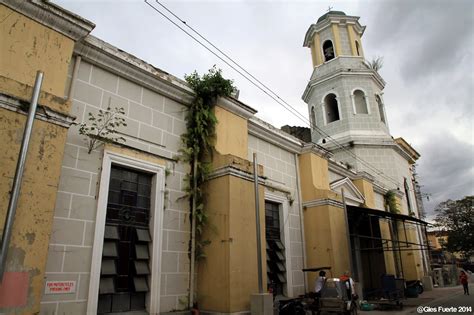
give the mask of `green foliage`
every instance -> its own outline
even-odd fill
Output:
[[[393,190],[389,190],[384,196],[385,206],[388,207],[389,211],[393,213],[400,213],[398,206],[395,192]]]
[[[191,206],[194,200],[196,205],[194,217],[191,214],[191,221],[196,219],[196,249],[195,256],[197,259],[205,257],[203,248],[211,242],[208,240],[204,240],[202,235],[208,222],[208,216],[205,205],[205,195],[203,191],[203,185],[207,180],[211,170],[211,161],[214,148],[215,132],[215,128],[217,121],[213,109],[219,97],[223,97],[230,96],[234,88],[231,80],[223,79],[221,71],[214,66],[209,72],[201,77],[196,72],[184,77],[196,94],[192,104],[188,107],[185,119],[186,121],[186,133],[181,136],[183,147],[180,151],[181,155],[180,160],[190,164],[191,170],[185,177],[186,186],[185,190]],[[196,179],[196,187],[193,186]]]
[[[452,253],[461,253],[466,258],[467,258],[474,254],[474,196],[467,196],[460,200],[448,200],[440,203],[435,209],[436,216],[435,218],[436,226],[441,229],[445,230],[447,233],[447,241],[443,245],[444,249]]]
[[[370,61],[368,62],[369,68],[377,72],[383,67],[383,57],[377,56],[379,57],[375,57]]]
[[[87,137],[85,139],[88,143],[88,153],[90,153],[104,143],[109,143],[122,141],[125,142],[125,138],[117,136],[118,131],[117,129],[123,126],[127,126],[124,119],[121,115],[125,114],[124,108],[117,108],[111,109],[109,106],[105,111],[100,109],[96,117],[95,115],[89,112],[88,115],[88,123],[81,123],[79,129],[79,134]]]

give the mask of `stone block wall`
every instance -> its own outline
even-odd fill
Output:
[[[302,270],[303,266],[303,245],[301,236],[300,215],[300,204],[299,195],[297,189],[297,180],[295,158],[294,154],[270,143],[264,139],[249,135],[249,148],[248,159],[252,161],[254,152],[257,153],[257,163],[263,166],[264,170],[264,174],[268,179],[268,183],[275,186],[284,187],[289,190],[293,202],[286,201],[288,208],[288,213],[287,217],[283,217],[283,223],[290,235],[284,235],[285,228],[282,229],[282,234],[286,241],[290,244],[290,248],[286,248],[287,256],[286,267],[288,271],[287,278],[291,276],[291,287],[287,288],[292,297],[304,293],[304,279]],[[279,195],[283,199],[288,200],[288,194],[271,189],[267,187],[265,192],[270,192],[275,195]]]
[[[125,145],[153,154],[166,160],[170,174],[166,178],[167,201],[165,200],[161,262],[161,274],[160,307],[161,311],[169,311],[185,307],[179,303],[187,298],[189,269],[188,250],[188,241],[190,236],[189,219],[189,208],[187,202],[179,198],[183,196],[183,179],[188,169],[185,165],[177,164],[171,159],[177,155],[181,144],[180,136],[185,130],[184,114],[185,106],[138,85],[128,80],[82,60],[75,83],[75,91],[72,102],[72,115],[77,116],[76,123],[86,121],[89,113],[96,114],[100,109],[124,107],[127,126],[121,129],[122,134],[126,139]],[[46,270],[46,281],[76,281],[76,292],[72,294],[54,295],[43,295],[41,314],[86,314],[92,251],[94,236],[98,194],[103,152],[102,147],[88,154],[85,140],[78,132],[78,126],[72,126],[69,130],[64,154]]]

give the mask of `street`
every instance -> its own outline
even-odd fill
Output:
[[[474,314],[474,299],[473,295],[463,295],[462,288],[459,292],[455,293],[434,301],[426,305],[422,305],[408,312],[408,314],[446,314],[450,313],[459,314],[465,313],[466,314]]]
[[[368,315],[391,315],[414,314],[474,314],[474,298],[473,294],[474,290],[474,285],[470,283],[470,290],[471,296],[463,295],[463,290],[461,286],[452,287],[436,288],[431,291],[426,291],[418,298],[407,299],[403,302],[405,306],[402,311],[396,310],[387,310],[383,311],[379,310],[369,311],[359,311],[359,314]]]

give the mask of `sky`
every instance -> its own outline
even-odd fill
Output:
[[[448,199],[456,200],[474,194],[474,133],[473,129],[474,71],[474,0],[422,0],[302,1],[189,0],[185,1],[166,1],[160,2],[243,67],[306,117],[309,112],[301,97],[312,72],[310,50],[302,46],[306,31],[330,6],[334,10],[343,11],[348,15],[360,16],[360,23],[367,26],[362,42],[366,59],[382,56],[385,63],[379,72],[386,82],[384,98],[390,131],[393,137],[402,137],[421,154],[417,168],[423,192],[430,197],[423,200],[429,219],[433,217],[433,210],[437,204]],[[224,77],[231,79],[240,91],[239,99],[259,111],[256,116],[278,127],[286,124],[307,126],[307,122],[298,119],[189,37],[143,1],[137,0],[53,0],[59,5],[95,23],[96,27],[92,34],[130,53],[179,78],[194,71],[203,74],[214,65],[223,70]],[[165,10],[154,1],[149,3],[166,14]]]

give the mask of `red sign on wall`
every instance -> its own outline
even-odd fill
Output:
[[[76,291],[76,281],[47,281],[45,287],[45,294],[64,294],[75,293]]]

